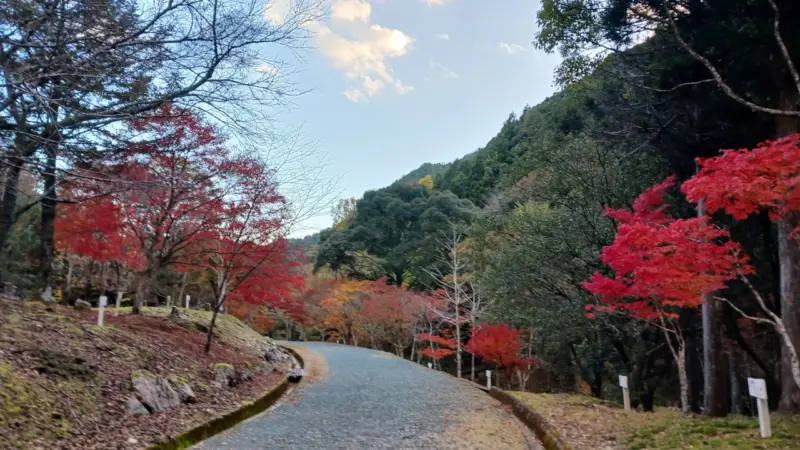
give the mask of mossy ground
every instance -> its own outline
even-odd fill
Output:
[[[169,312],[166,308],[148,308],[142,316],[133,316],[122,311],[106,310],[104,328],[96,325],[97,311],[77,311],[70,307],[0,299],[0,441],[1,449],[95,449],[104,448],[127,449],[141,448],[175,434],[260,396],[283,379],[283,373],[258,371],[254,381],[239,385],[234,389],[224,388],[214,383],[213,363],[262,365],[261,348],[266,339],[231,316],[218,316],[219,329],[209,355],[204,354],[205,334],[194,327],[181,326],[165,318]],[[188,382],[197,394],[198,402],[159,414],[132,416],[127,413],[127,398],[132,395],[131,373],[137,370]],[[210,321],[210,312],[190,310],[186,315],[191,324]],[[136,439],[136,444],[127,443],[130,438]]]
[[[248,349],[254,351],[256,355],[260,355],[264,345],[270,340],[234,317],[226,314],[219,314],[216,321],[214,331],[214,337],[224,344],[235,347]],[[180,312],[185,315],[191,325],[201,332],[207,332],[211,319],[212,313],[208,311],[178,308]],[[142,312],[143,316],[166,318],[170,316],[171,308],[163,307],[143,307]],[[116,312],[121,315],[130,314],[131,307],[117,309],[108,307],[105,312],[112,315]]]
[[[711,418],[691,414],[687,415],[675,409],[658,408],[652,413],[632,411],[626,413],[619,404],[584,396],[561,394],[543,394],[512,392],[513,395],[545,417],[551,425],[555,427],[568,442],[572,442],[577,450],[584,449],[600,450],[605,449],[646,449],[651,450],[674,449],[779,450],[800,449],[800,416],[773,413],[771,417],[773,437],[769,439],[761,439],[757,417],[731,416],[724,418]]]

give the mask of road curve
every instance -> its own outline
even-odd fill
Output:
[[[290,343],[299,350],[323,356],[328,365],[327,377],[315,383],[303,383],[287,398],[266,412],[243,423],[194,447],[199,450],[247,450],[268,449],[307,450],[330,449],[354,450],[369,449],[491,449],[506,450],[539,449],[530,432],[495,400],[466,383],[383,352],[334,344],[318,343]]]

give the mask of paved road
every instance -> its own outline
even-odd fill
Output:
[[[328,373],[324,379],[314,384],[303,383],[286,399],[268,411],[198,445],[195,449],[214,450],[300,449],[305,450],[330,449],[521,449],[540,448],[533,441],[532,435],[496,401],[478,390],[449,376],[382,352],[333,344],[315,343],[291,343],[296,347],[317,352],[328,361]]]

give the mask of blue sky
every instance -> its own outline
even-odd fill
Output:
[[[340,177],[341,197],[360,197],[364,191],[385,186],[425,162],[449,162],[479,148],[495,135],[511,111],[520,112],[526,104],[535,105],[553,93],[553,70],[558,61],[557,56],[535,51],[530,43],[536,30],[535,15],[540,6],[536,0],[328,0],[329,11],[324,19],[308,26],[316,35],[312,42],[314,48],[304,53],[304,61],[295,65],[292,81],[300,87],[314,90],[295,100],[295,107],[279,116],[280,123],[289,126],[303,125],[303,133],[329,161],[323,173],[328,178]],[[330,225],[330,218],[325,215],[308,220],[296,230],[295,235],[307,234]],[[274,0],[273,12],[288,7],[287,0]]]

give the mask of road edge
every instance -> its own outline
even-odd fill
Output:
[[[504,391],[493,386],[490,391],[485,388],[481,389],[492,397],[511,408],[515,416],[519,419],[534,432],[539,439],[546,450],[574,450],[574,447],[563,439],[558,431],[541,415],[511,395]]]
[[[229,429],[238,424],[264,411],[275,404],[287,390],[291,383],[288,374],[279,385],[267,392],[252,403],[217,417],[169,439],[147,447],[147,450],[184,450],[211,437]],[[301,367],[305,368],[305,362],[298,352],[291,348],[281,345],[286,350],[298,361]]]

